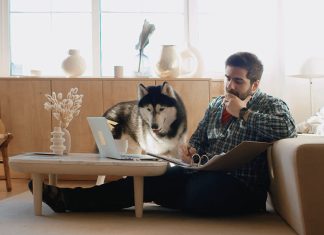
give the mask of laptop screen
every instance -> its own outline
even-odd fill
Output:
[[[121,156],[116,147],[113,136],[111,132],[106,118],[104,117],[87,117],[88,122],[90,127],[101,157],[108,157],[112,158],[121,159]]]

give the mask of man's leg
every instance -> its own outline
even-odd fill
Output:
[[[133,180],[131,176],[127,178],[93,187],[89,188],[83,188],[79,187],[73,188],[61,188],[51,185],[43,184],[42,200],[55,212],[78,211],[96,211],[115,210],[132,206],[134,205],[134,195]],[[31,192],[33,192],[32,181],[30,181],[28,185]]]
[[[61,188],[49,185],[44,185],[43,192],[43,201],[51,207],[55,212],[76,211],[106,211],[117,210],[129,207],[134,206],[134,190],[133,177],[127,177],[127,178],[93,187],[89,188],[83,188],[79,187],[75,188]],[[167,172],[163,175],[155,177],[144,177],[144,202],[156,201],[165,206],[173,208],[180,208],[182,202],[186,176],[185,170],[180,167],[168,168]]]
[[[236,214],[260,211],[260,209],[266,200],[266,192],[258,194],[254,193],[243,183],[234,177],[223,172],[212,171],[208,172],[201,171],[195,173],[186,184],[185,196],[183,200],[185,201],[183,209],[188,212],[197,213],[219,215],[225,215]]]
[[[185,169],[181,167],[170,167],[164,175],[144,178],[144,202],[149,202],[153,201],[162,206],[170,208],[179,209],[194,213],[217,214],[233,214],[257,211],[265,202],[266,198],[266,193],[257,195],[253,193],[241,182],[237,179],[225,173],[213,171],[208,172],[202,171],[193,171]],[[72,189],[66,188],[61,188],[46,185],[43,190],[43,201],[49,205],[55,212],[72,211],[101,211],[118,210],[124,208],[130,207],[134,205],[134,189],[132,176],[127,178],[97,186],[89,188],[76,188]]]
[[[154,177],[144,177],[144,201],[147,202],[153,201],[158,204],[164,207],[175,209],[182,209],[184,205],[184,201],[187,181],[188,181],[194,172],[179,166],[169,167],[165,174],[160,176]]]
[[[71,211],[105,211],[118,210],[129,207],[134,206],[134,196],[133,177],[127,177],[127,178],[114,181],[100,185],[88,188],[83,188],[79,187],[75,188],[64,188],[60,190],[63,196],[66,210]]]
[[[133,177],[127,177],[127,178],[97,186],[86,188],[62,189],[62,193],[64,196],[64,200],[66,205],[66,209],[72,211],[102,211],[117,210],[129,207],[134,206],[134,188]],[[144,177],[144,202],[150,202],[155,201],[161,205],[173,208],[181,208],[183,201],[183,195],[185,187],[185,182],[187,178],[187,171],[181,167],[170,167],[166,172],[166,173],[160,176],[150,177]]]

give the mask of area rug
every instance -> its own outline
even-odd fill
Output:
[[[233,217],[201,217],[188,215],[171,210],[164,209],[154,204],[145,204],[143,218],[135,218],[134,212],[133,208],[117,212],[93,213],[55,213],[43,203],[43,216],[35,216],[33,209],[33,200],[32,196],[28,191],[10,198],[6,199],[0,201],[0,235],[16,235],[20,234],[27,235],[66,235],[79,235],[83,234],[90,235],[102,234],[123,235],[164,235],[168,234],[185,235],[192,234],[207,235],[211,234],[216,235],[232,235],[236,234],[245,235],[291,235],[296,234],[280,217],[273,213]]]

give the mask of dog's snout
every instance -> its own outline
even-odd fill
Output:
[[[158,129],[158,124],[157,123],[153,123],[151,126],[152,129],[155,130],[153,129]]]

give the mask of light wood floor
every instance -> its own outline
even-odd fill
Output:
[[[0,200],[11,197],[15,195],[19,194],[28,190],[28,189],[27,185],[28,181],[27,179],[13,179],[11,180],[12,186],[12,190],[11,192],[7,192],[6,189],[6,185],[5,180],[0,180]]]
[[[12,179],[12,190],[13,191],[9,192],[6,191],[5,180],[0,180],[0,200],[11,197],[29,190],[27,185],[29,181],[28,179]],[[65,186],[69,187],[78,186],[88,187],[93,186],[95,185],[95,181],[59,181],[59,186]]]

